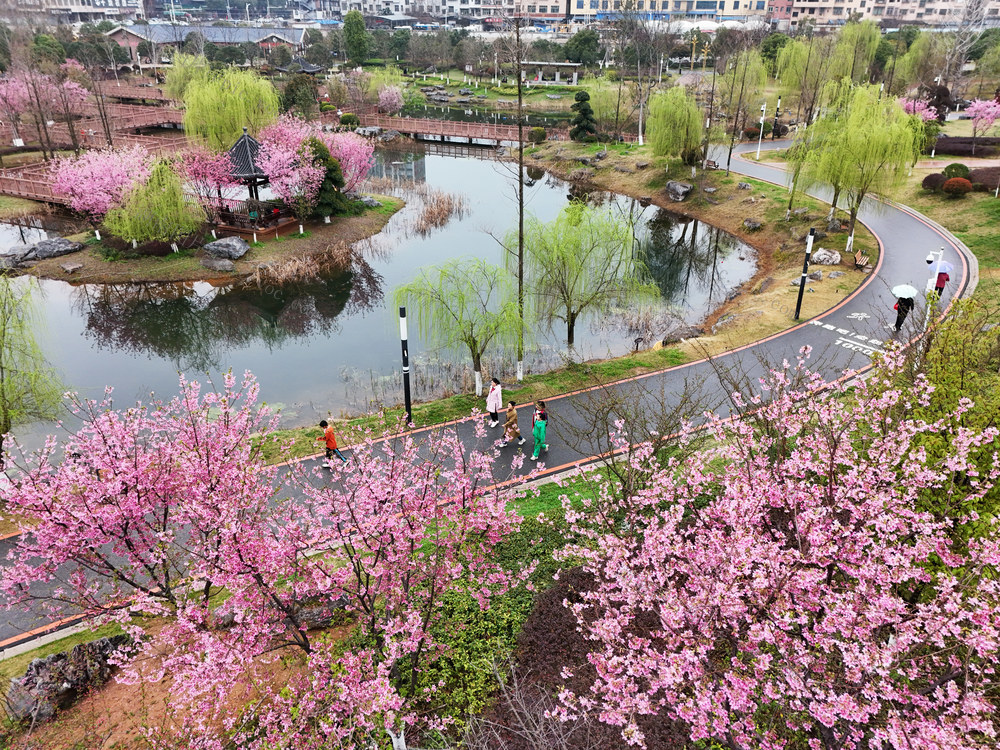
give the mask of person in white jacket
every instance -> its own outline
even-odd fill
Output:
[[[500,381],[495,377],[491,379],[490,389],[486,398],[486,407],[490,414],[490,427],[496,427],[499,423],[499,418],[498,413],[502,407],[502,393]]]

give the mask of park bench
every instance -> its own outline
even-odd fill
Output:
[[[858,251],[854,256],[854,260],[855,268],[863,270],[871,265],[870,258],[868,255],[864,255],[862,251]]]
[[[713,160],[706,160],[705,165],[705,169],[714,170],[719,169],[718,163]]]

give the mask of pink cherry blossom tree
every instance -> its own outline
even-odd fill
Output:
[[[589,694],[562,694],[564,716],[590,711],[621,730],[628,745],[644,746],[635,717],[655,714],[686,728],[692,740],[737,750],[807,747],[817,750],[877,748],[979,748],[996,744],[995,669],[1000,649],[1000,585],[992,573],[1000,558],[995,522],[985,536],[961,543],[951,539],[951,520],[920,510],[922,497],[978,497],[993,490],[998,473],[995,455],[981,475],[972,457],[992,453],[998,430],[972,431],[961,427],[967,401],[950,417],[928,424],[912,415],[931,389],[921,380],[914,389],[899,389],[897,354],[890,353],[886,366],[870,380],[828,384],[803,369],[776,371],[762,385],[767,398],[732,397],[752,418],[711,421],[715,445],[655,471],[647,485],[620,501],[605,491],[589,510],[566,506],[566,514],[586,541],[564,552],[580,558],[597,583],[571,608],[592,648],[589,659],[597,675]],[[920,444],[927,437],[948,444],[943,457],[932,461]]]
[[[69,208],[88,219],[95,227],[112,208],[120,206],[131,189],[137,185],[146,182],[152,168],[153,160],[149,153],[139,145],[121,149],[110,148],[88,151],[75,158],[64,158],[56,160],[51,168],[52,189],[55,193],[69,197]]]
[[[21,77],[8,76],[0,80],[0,113],[11,126],[14,140],[20,138],[18,128],[22,116],[29,110],[31,103],[31,95],[25,82]]]
[[[904,111],[908,114],[918,116],[924,123],[937,120],[937,113],[928,100],[920,99],[912,99],[904,97],[898,100]]]
[[[355,190],[368,173],[373,162],[374,146],[355,134],[326,132],[319,122],[309,122],[286,113],[260,133],[261,148],[259,162],[276,193],[295,210],[300,219],[309,214],[315,202],[319,188],[326,171],[314,164],[315,155],[311,145],[312,138],[323,143],[340,165],[347,191]]]
[[[396,114],[403,108],[403,97],[401,89],[397,86],[384,86],[379,90],[377,107],[379,111],[388,114]]]
[[[1000,117],[1000,103],[994,100],[982,100],[978,99],[971,102],[966,110],[967,114],[971,117],[973,125],[973,144],[972,153],[975,154],[975,146],[976,138],[986,133],[992,128]]]
[[[345,192],[351,192],[356,191],[371,169],[374,162],[374,143],[353,133],[324,133],[323,141],[327,146],[332,156],[339,161],[345,182]]]
[[[205,212],[209,221],[217,221],[219,212],[225,200],[235,197],[241,189],[241,184],[231,176],[232,165],[227,152],[215,153],[203,148],[195,146],[182,153],[178,158],[178,166],[187,188],[192,191]]]
[[[437,725],[430,708],[437,686],[420,679],[422,670],[445,654],[434,635],[446,593],[465,592],[484,607],[531,570],[509,571],[499,566],[490,552],[519,526],[519,517],[508,507],[518,491],[494,475],[495,452],[469,452],[453,431],[446,430],[428,440],[409,435],[378,441],[370,437],[352,448],[351,463],[308,471],[297,466],[281,473],[263,464],[261,446],[273,438],[274,420],[256,405],[257,385],[248,375],[240,386],[228,375],[223,392],[202,394],[197,384],[181,381],[181,394],[172,401],[118,411],[110,401],[76,403],[84,427],[61,448],[51,439],[38,454],[14,458],[22,479],[0,490],[0,499],[25,522],[0,583],[8,602],[16,606],[42,600],[53,613],[82,612],[121,622],[134,637],[134,646],[118,658],[124,681],[171,679],[177,705],[195,708],[184,714],[184,745],[191,748],[307,748],[333,745],[368,750],[373,740],[405,749],[407,732]],[[341,609],[354,624],[351,649],[308,632],[309,624]],[[258,667],[285,654],[304,660],[302,674],[272,692]],[[241,716],[228,709],[232,691],[249,684],[263,690],[267,698]],[[156,614],[164,623],[154,634],[141,631],[141,615]]]

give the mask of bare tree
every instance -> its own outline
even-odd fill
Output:
[[[557,698],[524,678],[509,659],[498,660],[493,660],[490,667],[498,686],[498,700],[511,718],[510,723],[501,725],[480,715],[469,720],[462,745],[470,750],[498,750],[508,745],[507,738],[512,735],[521,739],[523,744],[535,750],[600,750],[603,741],[592,731],[593,719],[580,718],[564,722],[553,714],[559,706]]]
[[[983,30],[990,0],[965,0],[953,13],[955,29],[951,44],[946,47],[943,70],[941,71],[942,85],[951,86],[962,78],[962,70],[968,59],[969,51]]]

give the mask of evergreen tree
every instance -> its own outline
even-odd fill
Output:
[[[586,91],[580,91],[575,96],[575,102],[570,108],[577,113],[571,122],[570,136],[572,140],[588,142],[596,140],[597,128],[593,110],[589,102],[590,96]]]
[[[360,65],[369,57],[372,46],[372,40],[365,26],[364,18],[358,10],[351,10],[345,17],[343,34],[347,57],[351,62]]]
[[[325,171],[323,180],[318,190],[315,207],[312,214],[317,217],[323,217],[345,213],[347,209],[347,200],[342,191],[345,185],[345,181],[339,161],[331,155],[326,145],[314,138],[309,141],[313,157],[313,164],[322,167]]]

